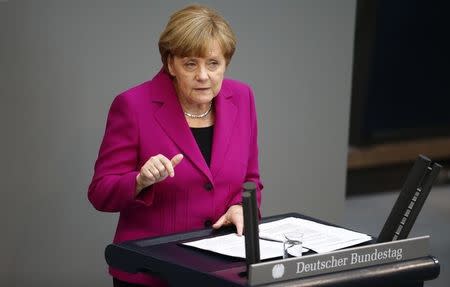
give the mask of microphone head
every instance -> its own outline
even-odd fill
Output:
[[[256,189],[257,188],[255,183],[250,181],[246,182],[242,185],[243,190],[246,191],[255,191]]]

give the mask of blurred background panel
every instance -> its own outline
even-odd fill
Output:
[[[403,0],[395,1],[379,0],[381,1],[357,1],[352,83],[351,112],[350,116],[347,194],[382,191],[387,189],[400,188],[406,172],[419,153],[423,154],[447,166],[450,158],[450,84],[448,68],[450,67],[450,19],[447,14],[450,9],[450,1]],[[438,179],[438,184],[449,182],[447,167],[445,168]]]

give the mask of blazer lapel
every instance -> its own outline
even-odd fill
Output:
[[[232,92],[222,86],[222,88],[219,94],[215,99],[215,125],[214,130],[211,163],[211,172],[213,177],[219,172],[224,162],[225,157],[227,153],[237,113],[237,108],[232,100]]]
[[[206,163],[187,123],[180,104],[177,98],[176,93],[170,78],[167,74],[161,71],[152,81],[157,81],[153,92],[156,97],[152,100],[163,104],[161,106],[154,114],[155,119],[160,125],[173,142],[177,145],[182,152],[184,156],[188,158],[195,166],[207,176],[210,181],[212,181],[212,174]]]

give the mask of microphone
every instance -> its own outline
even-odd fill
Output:
[[[259,230],[258,225],[258,211],[256,195],[256,184],[253,182],[245,182],[242,187],[243,187],[242,202],[243,206],[244,224],[245,246],[246,256],[246,260],[247,268],[252,264],[260,262]]]

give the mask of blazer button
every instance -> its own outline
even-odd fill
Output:
[[[212,225],[212,221],[209,219],[208,219],[204,221],[204,227],[206,228],[210,228]]]
[[[213,188],[213,187],[212,183],[208,182],[204,185],[204,187],[207,191],[211,191]]]

